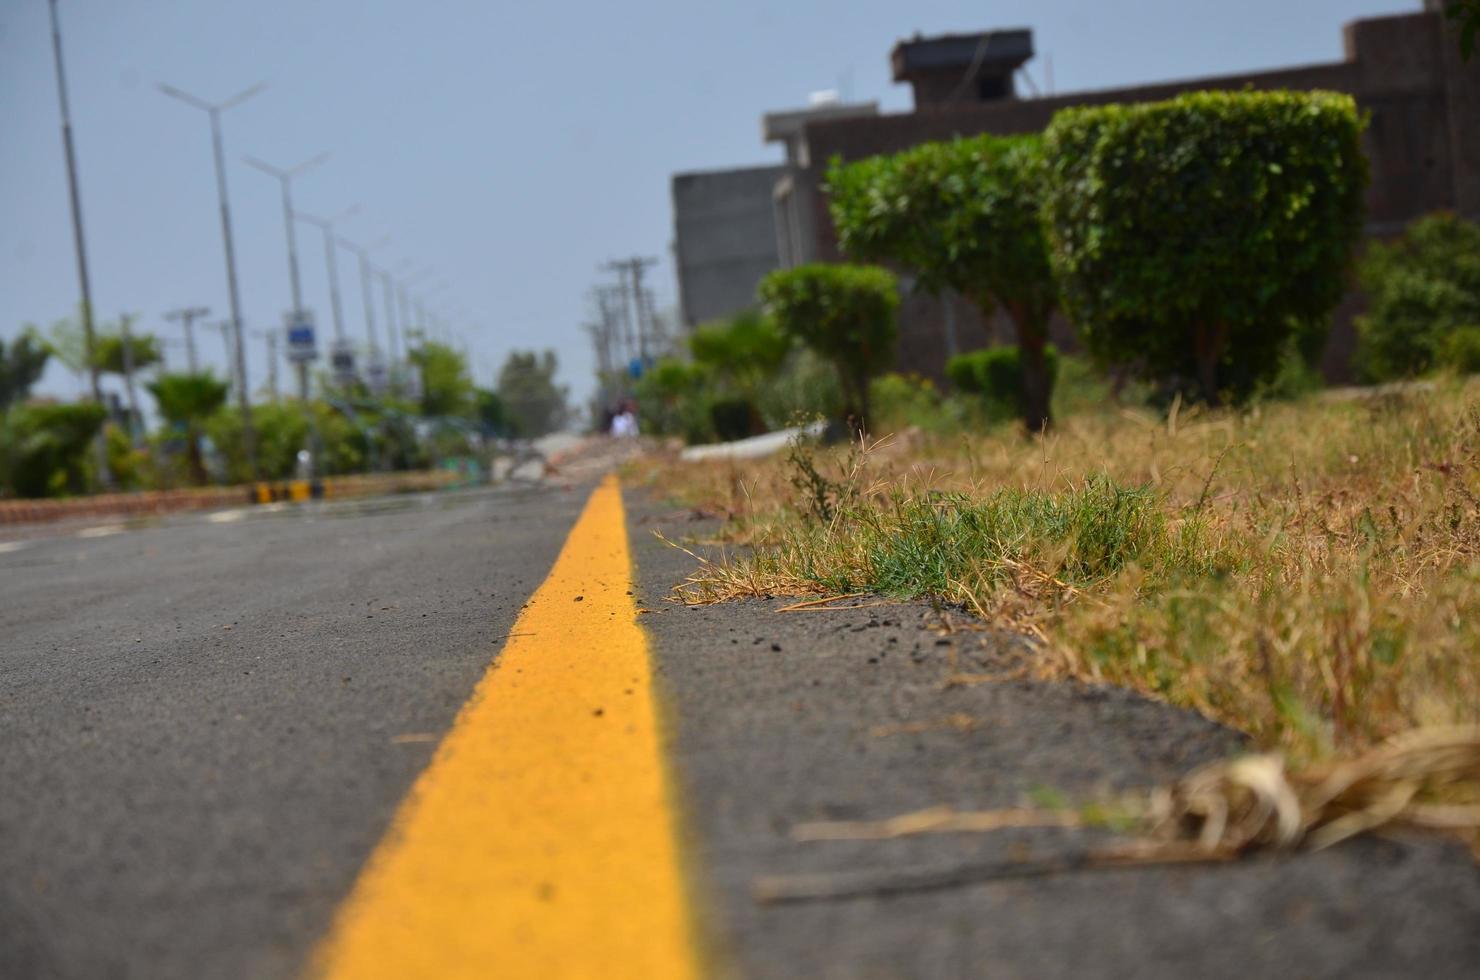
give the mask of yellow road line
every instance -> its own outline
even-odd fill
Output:
[[[676,840],[672,793],[663,759],[647,646],[636,620],[625,519],[618,482],[609,476],[590,497],[545,582],[519,617],[506,646],[463,709],[367,865],[318,954],[312,972],[326,978],[547,978],[588,977],[679,978],[699,975]]]

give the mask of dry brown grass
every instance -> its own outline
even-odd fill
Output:
[[[936,595],[1043,638],[1042,674],[1081,677],[1129,686],[1224,721],[1302,762],[1363,750],[1412,727],[1480,722],[1480,386],[1443,381],[1432,389],[1352,399],[1322,397],[1219,414],[1176,406],[1165,417],[1127,408],[1068,418],[1050,436],[1030,441],[1009,430],[947,438],[901,432],[864,452],[837,450],[790,462],[693,465],[650,459],[635,473],[683,503],[726,516],[725,536],[740,557],[704,565],[678,592],[687,601],[717,601],[745,595],[821,595],[862,590]],[[963,553],[958,544],[960,514],[983,509],[997,524]],[[1091,498],[1105,486],[1149,502],[1124,511],[1093,510]],[[1098,525],[1123,519],[1135,525],[1109,544],[1096,538],[1090,551],[1106,560],[1084,560],[1084,538],[1118,531]],[[912,561],[931,571],[917,580],[904,573]]]

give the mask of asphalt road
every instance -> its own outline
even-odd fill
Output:
[[[0,552],[0,977],[286,977],[299,975],[410,788],[553,564],[590,486],[462,493],[177,519],[155,526],[28,539]],[[1320,855],[1229,868],[1084,872],[792,904],[759,904],[752,893],[758,877],[813,872],[939,870],[1074,853],[1086,840],[1076,832],[1027,830],[878,842],[800,843],[790,830],[809,819],[874,819],[933,805],[984,807],[1156,782],[1239,749],[1238,737],[1199,718],[1116,691],[1002,679],[1030,653],[1011,638],[969,631],[940,636],[940,614],[922,605],[881,606],[850,612],[778,614],[776,601],[687,610],[662,599],[693,561],[652,536],[702,533],[707,526],[627,493],[637,595],[668,723],[666,744],[706,974],[765,978],[1194,976],[1471,977],[1480,969],[1480,872],[1461,848],[1432,841],[1358,843]],[[946,686],[952,673],[995,680]]]
[[[413,497],[279,512],[239,511],[225,523],[196,515],[161,526],[95,537],[32,540],[0,557],[0,977],[294,977],[408,789],[556,555],[585,495],[579,492],[541,489]]]

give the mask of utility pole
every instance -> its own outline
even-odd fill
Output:
[[[336,340],[345,341],[343,320],[338,281],[334,228],[337,223],[350,217],[359,211],[359,205],[353,205],[330,217],[320,217],[298,210],[293,211],[293,216],[297,219],[318,227],[324,236],[325,256],[331,300],[331,309],[334,325]]]
[[[243,438],[249,470],[254,479],[260,478],[255,431],[251,416],[239,291],[238,290],[220,118],[221,114],[261,92],[266,83],[259,83],[218,104],[212,104],[172,86],[160,84],[161,91],[208,113],[210,121],[222,225],[231,312],[231,328],[234,340],[237,381],[237,398],[243,426]]]
[[[195,320],[209,315],[210,311],[209,307],[186,307],[164,313],[164,318],[168,321],[182,323],[184,328],[188,369],[191,374],[197,374],[199,370],[193,328]]]
[[[300,278],[296,246],[296,238],[291,193],[292,178],[326,161],[330,154],[326,152],[286,169],[277,168],[251,156],[244,157],[245,163],[277,179],[280,184],[287,243],[293,313],[297,314],[303,309]]]
[[[358,256],[362,289],[362,306],[365,319],[367,340],[372,358],[377,354],[379,350],[375,331],[374,307],[371,282],[373,273],[369,260],[369,252],[388,243],[390,237],[385,236],[366,246],[361,246],[342,237],[338,238],[339,244]]]
[[[235,360],[238,352],[234,348],[234,332],[232,323],[228,320],[222,320],[212,325],[221,332],[227,367],[226,375],[229,391],[233,393],[239,393],[241,381],[238,376]]]
[[[387,323],[388,358],[391,364],[395,364],[399,358],[398,351],[397,326],[395,311],[395,301],[393,285],[389,270],[382,269],[381,274]]]
[[[142,421],[133,377],[134,367],[131,332],[131,324],[134,317],[127,313],[120,313],[119,320],[121,349],[124,373],[125,388],[129,409],[129,432],[131,444],[136,450],[141,444],[140,425]]]
[[[75,255],[81,295],[81,316],[84,333],[84,351],[88,366],[92,399],[99,405],[103,404],[100,381],[100,374],[95,355],[96,342],[91,293],[72,128],[57,7],[57,0],[48,0],[58,92],[65,162],[67,171]],[[114,481],[107,460],[105,437],[100,429],[95,441],[99,480],[104,489],[112,489]]]
[[[268,353],[268,384],[272,401],[277,405],[281,400],[278,370],[278,345],[280,332],[275,329],[254,332],[257,336],[265,339]],[[300,371],[300,395],[305,405],[307,404],[307,394],[306,361]]]
[[[644,370],[649,364],[649,325],[644,308],[642,279],[646,269],[657,264],[658,259],[637,256],[626,259],[607,262],[603,268],[617,273],[623,294],[624,315],[628,325],[629,349],[635,332],[637,356]]]

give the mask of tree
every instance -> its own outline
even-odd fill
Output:
[[[123,376],[128,368],[136,373],[161,361],[158,339],[148,334],[130,336],[126,344],[122,335],[117,333],[101,333],[95,338],[94,359],[99,372]],[[125,355],[125,347],[132,358],[131,365]]]
[[[477,408],[477,419],[485,434],[499,436],[507,434],[509,427],[508,413],[501,398],[496,391],[479,388],[475,393]]]
[[[853,164],[832,163],[827,181],[831,213],[843,251],[857,260],[896,263],[916,273],[921,288],[934,292],[951,287],[970,299],[986,315],[1000,305],[1014,323],[1021,355],[1021,416],[1030,431],[1038,431],[1050,422],[1050,381],[1046,356],[1047,324],[1058,302],[1041,226],[1041,143],[1037,136],[1003,137],[988,135],[918,146],[894,155],[870,158]]]
[[[187,442],[187,457],[193,479],[198,483],[206,482],[207,476],[200,450],[201,426],[219,411],[227,398],[228,386],[226,382],[216,380],[210,371],[196,374],[184,373],[164,374],[148,384],[148,389],[155,398],[161,415],[169,422],[185,430]]]
[[[1457,26],[1461,56],[1467,62],[1475,51],[1477,36],[1480,36],[1480,0],[1449,0],[1445,8],[1445,15]]]
[[[1453,347],[1465,349],[1466,339],[1456,340],[1454,335],[1480,329],[1480,226],[1449,214],[1434,214],[1415,221],[1398,242],[1371,244],[1360,266],[1360,280],[1370,299],[1368,312],[1357,320],[1360,339],[1358,362],[1370,380],[1387,380],[1413,376],[1443,365],[1465,369],[1470,362],[1462,353],[1457,357],[1447,356]]]
[[[899,300],[896,277],[887,270],[872,266],[814,264],[773,271],[762,280],[758,293],[770,316],[785,334],[805,345],[835,366],[844,396],[844,416],[857,428],[866,429],[869,419],[869,380],[892,363],[897,335],[896,317]]]
[[[24,402],[33,386],[42,376],[51,351],[34,326],[28,324],[19,336],[10,343],[8,350],[4,339],[0,337],[0,414],[5,413],[11,405]]]
[[[430,340],[423,340],[419,346],[408,353],[408,360],[421,372],[422,388],[422,412],[429,416],[469,416],[474,409],[474,383],[468,372],[466,358],[453,347]]]
[[[1363,124],[1352,97],[1340,93],[1250,92],[1193,92],[1165,102],[1066,109],[1056,114],[1045,134],[1046,192],[1044,211],[1051,260],[1065,307],[1096,357],[1122,366],[1134,362],[1163,377],[1195,376],[1197,392],[1210,403],[1247,396],[1276,372],[1293,342],[1309,351],[1318,347],[1344,288],[1362,226],[1367,165],[1358,143]]]
[[[520,437],[529,438],[539,437],[559,429],[565,422],[568,389],[553,382],[559,364],[553,350],[547,350],[542,353],[512,351],[501,368],[496,387],[497,394],[504,406],[512,432]]]

